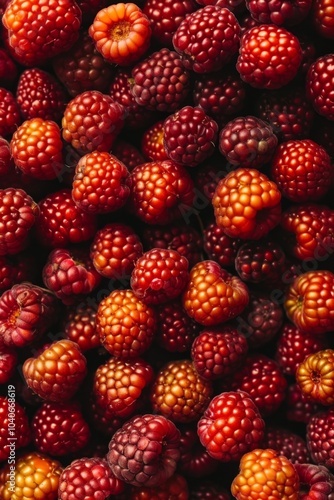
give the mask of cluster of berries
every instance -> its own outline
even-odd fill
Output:
[[[334,499],[334,49],[334,8],[332,0],[142,0],[136,3],[111,3],[106,0],[0,0],[0,343],[0,497],[4,500],[317,500]]]

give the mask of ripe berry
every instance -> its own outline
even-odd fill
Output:
[[[8,383],[14,374],[17,367],[18,358],[18,354],[16,348],[10,347],[4,345],[0,347],[0,384],[4,384]]]
[[[82,352],[96,348],[100,346],[100,339],[96,329],[96,314],[98,305],[92,301],[90,297],[88,297],[78,304],[73,305],[66,308],[62,322],[64,333],[64,337],[78,344]]]
[[[0,87],[0,135],[4,137],[9,139],[17,128],[21,124],[22,118],[21,120],[20,109],[17,103],[14,95],[11,91],[6,89],[7,88]]]
[[[325,333],[331,331],[334,327],[334,309],[333,305],[334,289],[334,274],[326,270],[315,270],[306,272],[296,277],[289,287],[286,294],[284,305],[287,316],[295,325],[299,329],[303,332],[312,334],[313,335]]]
[[[248,351],[248,346],[246,338],[233,328],[227,327],[217,327],[214,329],[203,329],[194,340],[191,347],[191,357],[198,373],[205,379],[212,380],[220,379],[232,374],[242,366],[246,359]]]
[[[107,459],[112,471],[117,478],[133,486],[157,486],[163,483],[173,475],[176,469],[180,456],[180,432],[173,422],[161,415],[146,414],[135,416],[126,422],[112,437],[109,443],[109,450],[107,454]]]
[[[325,148],[309,139],[302,140],[293,140],[281,143],[277,148],[271,163],[271,177],[281,191],[283,196],[296,203],[321,200],[326,195],[330,188],[333,178],[333,169],[330,157]]]
[[[313,24],[317,33],[322,37],[332,40],[334,38],[333,19],[333,12],[331,8],[331,3],[327,0],[315,0],[312,5]]]
[[[254,88],[271,89],[275,89],[280,88],[287,84],[295,78],[302,61],[302,50],[298,38],[289,31],[282,27],[272,24],[262,24],[248,29],[241,38],[239,55],[237,60],[236,67],[242,79]]]
[[[312,460],[316,464],[321,465],[326,467],[332,471],[334,470],[334,438],[333,434],[334,414],[333,408],[329,408],[325,410],[320,411],[311,416],[307,424],[306,431],[306,438],[307,444]]]
[[[110,468],[105,458],[93,457],[76,458],[64,468],[59,479],[58,500],[84,500],[95,497],[97,492],[102,500],[109,498],[109,496],[117,496],[123,492],[124,488],[124,483],[115,477]]]
[[[205,228],[204,226],[203,235],[204,239],[203,246],[206,253],[209,259],[213,260],[219,264],[224,268],[232,268],[234,265],[237,252],[244,241],[237,238],[231,238],[224,233],[223,229],[214,222],[209,222]]]
[[[172,41],[175,50],[180,54],[185,67],[197,73],[207,73],[217,71],[226,65],[238,51],[241,31],[237,18],[229,8],[213,5],[207,5],[186,16],[181,22],[173,36]],[[216,35],[212,36],[213,31]]]
[[[150,392],[150,400],[153,411],[170,419],[174,422],[189,423],[198,420],[209,403],[212,395],[213,389],[211,382],[201,377],[197,372],[194,363],[188,359],[182,359],[168,362],[158,371]]]
[[[334,120],[334,106],[332,96],[332,91],[334,79],[334,54],[326,54],[317,58],[309,67],[306,77],[306,93],[316,112],[330,120]]]
[[[220,151],[231,164],[241,167],[256,168],[261,169],[265,164],[269,162],[273,155],[277,146],[278,140],[270,124],[254,116],[247,116],[245,117],[238,117],[228,122],[220,131],[218,145]]]
[[[308,354],[297,367],[295,374],[296,380],[303,394],[313,401],[325,406],[331,406],[334,402],[334,387],[332,375],[334,367],[334,350],[329,348],[328,349],[324,349]]]
[[[34,414],[31,421],[32,433],[32,440],[37,451],[53,456],[62,456],[73,453],[76,453],[87,445],[91,435],[89,427],[83,416],[79,407],[76,403],[68,402],[44,402],[37,410]]]
[[[117,3],[106,7],[100,10],[96,15],[88,31],[95,43],[96,48],[108,62],[122,66],[127,66],[132,64],[143,56],[149,47],[152,33],[149,19],[135,3]]]
[[[146,0],[144,3],[143,12],[149,19],[152,30],[152,37],[164,47],[173,48],[172,41],[173,36],[176,30],[185,17],[196,10],[198,6],[195,0],[184,0],[180,1],[170,0]]]
[[[72,197],[77,206],[88,213],[99,214],[109,213],[118,210],[125,205],[130,192],[130,189],[126,182],[129,172],[125,165],[113,155],[106,152],[93,151],[81,157],[75,168],[72,186]]]
[[[277,185],[264,174],[256,169],[242,168],[238,168],[228,173],[225,177],[220,180],[216,188],[212,201],[217,225],[222,228],[225,233],[232,238],[253,239],[259,239],[265,236],[279,223],[281,215],[281,193]]]
[[[246,5],[253,19],[259,23],[266,24],[270,24],[272,23],[279,26],[294,26],[302,22],[307,16],[311,8],[312,0],[298,0],[293,3],[289,1],[281,0],[275,4],[267,3],[260,4],[253,0],[246,0]]]
[[[36,234],[38,241],[47,247],[60,248],[66,247],[72,244],[81,243],[91,239],[95,234],[97,227],[97,223],[96,216],[85,212],[77,207],[72,197],[70,188],[63,188],[57,191],[51,192],[39,201],[38,206],[40,213],[36,223]]]
[[[34,451],[26,451],[18,457],[16,461],[14,487],[9,480],[11,471],[10,464],[6,464],[2,474],[3,481],[1,481],[0,492],[3,500],[29,500],[38,495],[41,500],[58,500],[58,494],[59,479],[63,469],[62,465],[59,461],[44,454]]]
[[[21,64],[29,66],[37,66],[60,53],[64,52],[72,47],[78,38],[82,17],[81,10],[75,1],[71,0],[46,0],[48,1],[39,0],[26,2],[22,0],[15,0],[7,5],[3,15],[3,23],[8,32],[8,41],[12,49],[13,54]]]
[[[164,120],[159,120],[159,121],[150,126],[144,133],[141,140],[141,150],[147,162],[148,161],[159,161],[168,159],[164,144],[163,135],[164,137]]]
[[[299,386],[296,382],[293,382],[288,386],[286,398],[284,403],[285,415],[289,423],[290,422],[295,422],[299,423],[308,424],[310,417],[325,408],[323,406],[310,400],[301,390]]]
[[[188,260],[177,251],[170,249],[164,249],[154,248],[147,251],[138,258],[131,273],[130,284],[134,294],[146,304],[160,304],[176,298],[181,294],[187,284],[189,275],[188,268]]]
[[[273,449],[283,455],[295,465],[297,463],[305,464],[311,461],[307,447],[306,441],[300,435],[281,426],[274,426],[269,424],[266,428],[265,432],[264,447]]]
[[[32,198],[22,189],[9,188],[0,190],[0,214],[1,218],[0,233],[0,255],[17,254],[26,248],[30,241],[31,231],[40,215],[40,211],[39,207]]]
[[[190,91],[190,73],[185,67],[178,53],[165,47],[164,47],[135,64],[132,70],[132,78],[131,91],[137,103],[145,109],[168,113],[174,113],[186,99]]]
[[[212,398],[204,413],[197,423],[197,430],[200,441],[206,449],[210,456],[223,462],[228,462],[240,460],[244,453],[256,449],[262,441],[264,436],[265,423],[260,414],[258,409],[253,400],[245,391],[230,391],[221,393]]]
[[[15,400],[15,386],[9,385],[8,392],[9,394],[8,398],[0,395],[0,420],[1,424],[0,441],[1,445],[0,458],[0,462],[12,459],[13,453],[11,453],[13,440],[15,442],[15,449],[18,450],[27,446],[31,441],[31,429],[28,415],[23,406]]]
[[[110,279],[129,280],[131,273],[138,258],[142,256],[143,252],[143,247],[139,237],[132,227],[122,223],[114,222],[107,224],[98,230],[96,232],[90,247],[90,255],[94,266],[101,275]]]
[[[22,372],[28,386],[39,396],[44,400],[58,402],[70,400],[75,395],[79,388],[87,373],[86,359],[81,352],[77,344],[69,340],[65,339],[54,342],[35,357],[30,357],[25,360],[22,368]]]
[[[171,160],[158,161],[148,162],[137,166],[131,173],[131,189],[128,206],[129,210],[137,217],[144,222],[151,225],[156,224],[165,225],[180,220],[183,215],[192,208],[195,195],[194,190],[194,183],[190,174],[186,168],[177,164]]]
[[[56,78],[49,72],[36,68],[24,69],[20,76],[16,90],[16,101],[19,106],[21,115],[24,120],[29,120],[38,117],[44,120],[52,120],[58,123],[61,119],[67,102],[67,95],[65,90]]]
[[[95,90],[89,90],[76,95],[71,101],[67,103],[62,120],[62,135],[64,140],[71,144],[73,148],[84,154],[89,152],[98,151],[109,151],[124,125],[124,110],[123,106],[116,102],[108,95]]]
[[[155,310],[137,298],[132,290],[114,290],[105,298],[99,303],[96,318],[96,328],[102,344],[110,354],[115,357],[124,359],[135,358],[142,355],[149,347],[157,331],[157,318]]]
[[[15,164],[23,173],[40,180],[49,180],[56,179],[63,169],[63,145],[61,137],[61,131],[56,122],[37,117],[26,120],[17,128],[11,139],[10,144],[11,153]]]
[[[187,105],[174,113],[170,114],[165,120],[163,126],[163,140],[164,148],[169,159],[189,167],[195,167],[208,158],[214,153],[216,142],[218,135],[218,124],[204,112],[201,108]]]
[[[181,428],[181,443],[180,447],[181,455],[178,467],[181,473],[182,473],[193,482],[193,480],[205,478],[216,472],[219,466],[219,462],[210,456],[199,440],[196,428],[196,425],[188,425]]]
[[[294,466],[298,474],[301,486],[303,493],[301,499],[307,500],[307,497],[312,498],[312,496],[318,496],[324,500],[330,497],[334,492],[334,476],[325,466],[305,463],[296,463]]]
[[[297,500],[299,497],[299,476],[294,466],[290,460],[271,448],[263,449],[258,448],[243,455],[240,461],[240,470],[238,475],[232,480],[231,491],[234,497],[238,500],[257,500],[260,494],[264,500],[277,497],[285,498],[287,500]]]

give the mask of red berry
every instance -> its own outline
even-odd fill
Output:
[[[8,383],[14,374],[17,367],[18,357],[17,352],[15,348],[4,345],[0,347],[0,384],[4,384]]]
[[[138,165],[144,163],[145,159],[138,147],[124,139],[117,138],[116,142],[114,143],[112,148],[112,152],[116,157],[120,161],[125,164],[130,173]]]
[[[38,68],[33,68],[29,69],[25,69],[20,75],[16,90],[16,101],[19,106],[22,118],[26,120],[39,117],[44,120],[52,120],[58,123],[61,119],[67,102],[67,94],[62,86],[51,73]]]
[[[298,38],[289,31],[274,24],[262,24],[248,29],[241,38],[239,55],[237,60],[236,67],[242,79],[254,88],[271,89],[275,89],[280,88],[292,81],[297,74],[300,65],[302,61],[302,50]]]
[[[101,275],[111,279],[125,280],[128,281],[137,259],[143,255],[143,247],[139,237],[132,227],[122,223],[108,223],[96,232],[90,247],[90,255],[94,266]]]
[[[245,361],[248,350],[248,346],[246,338],[235,329],[228,327],[217,327],[214,329],[206,329],[202,330],[192,343],[191,352],[191,357],[197,371],[203,378],[211,380],[220,379],[232,374],[242,366]]]
[[[70,188],[65,188],[50,193],[40,200],[38,204],[40,212],[36,225],[36,235],[39,241],[44,245],[48,247],[64,247],[89,240],[94,237],[97,227],[96,215],[84,212],[77,206],[72,198]]]
[[[307,424],[306,433],[306,438],[307,444],[312,460],[315,464],[324,466],[333,471],[334,469],[334,438],[333,434],[334,414],[334,408],[330,408],[324,411],[320,411],[311,416]]]
[[[124,109],[122,105],[115,101],[108,95],[95,90],[89,90],[76,95],[66,106],[62,120],[62,135],[65,141],[71,144],[73,148],[84,154],[89,152],[98,151],[109,151],[124,125]]]
[[[181,294],[187,283],[189,275],[188,268],[188,260],[178,252],[174,250],[153,248],[149,250],[137,259],[131,274],[130,284],[133,291],[137,297],[147,304],[160,304],[176,298]]]
[[[231,268],[234,266],[235,260],[238,250],[242,244],[244,242],[238,238],[232,238],[226,235],[223,229],[214,222],[210,222],[203,230],[204,241],[203,243],[204,249],[209,259],[213,260],[219,264],[224,268]]]
[[[93,151],[81,157],[75,169],[72,185],[72,197],[77,206],[88,213],[99,214],[109,213],[118,210],[125,205],[130,192],[130,188],[126,182],[129,172],[125,165],[113,155],[106,152]]]
[[[332,5],[330,1],[326,0],[315,0],[312,5],[312,18],[313,24],[317,33],[321,37],[332,40],[334,37],[334,17],[332,9]]]
[[[189,14],[183,19],[173,36],[172,42],[175,50],[180,54],[186,68],[197,73],[207,73],[219,70],[227,64],[238,51],[241,31],[237,18],[229,8],[213,5],[208,5]],[[216,33],[216,37],[212,37],[212,32]]]
[[[40,214],[39,206],[34,201],[25,191],[21,189],[8,188],[0,190],[0,213],[1,217],[0,232],[0,255],[17,254],[26,248],[30,241],[30,233]]]
[[[16,401],[15,386],[10,384],[8,387],[8,397],[0,396],[0,420],[1,424],[0,439],[1,446],[0,451],[0,463],[8,459],[8,463],[15,458],[15,451],[25,447],[31,442],[31,430],[28,416],[25,409]],[[13,455],[13,442],[15,446]]]
[[[123,481],[116,478],[110,468],[105,458],[93,457],[76,458],[65,467],[60,476],[59,483],[58,496],[59,500],[85,500],[89,498],[94,498],[98,492],[101,500],[106,499],[110,496],[117,496],[123,491],[124,487]]]
[[[294,466],[298,474],[301,485],[301,488],[303,492],[305,491],[300,498],[302,500],[306,500],[315,496],[324,500],[330,497],[334,492],[334,476],[325,466],[305,463],[296,463]]]
[[[199,107],[186,106],[170,115],[165,119],[163,126],[163,140],[164,148],[169,159],[189,167],[195,167],[208,158],[214,153],[216,143],[218,135],[218,124],[211,118]]]
[[[196,429],[196,425],[190,425],[181,429],[181,445],[180,447],[181,455],[179,463],[179,468],[182,473],[192,481],[195,480],[205,478],[216,472],[219,466],[219,461],[211,457],[200,442]],[[216,500],[220,500],[217,496]]]
[[[98,305],[92,301],[90,297],[88,297],[78,304],[67,307],[62,322],[64,333],[64,337],[78,344],[82,352],[100,347],[100,339],[97,331],[96,330],[96,314]]]
[[[87,445],[91,435],[89,427],[83,416],[78,404],[71,402],[44,402],[37,410],[34,414],[31,421],[32,433],[32,441],[37,451],[53,456],[61,456],[76,453],[81,449]]]
[[[20,109],[13,93],[5,88],[0,87],[0,135],[6,138],[10,139],[10,138],[22,121],[20,113]]]
[[[147,161],[159,161],[168,159],[168,158],[164,144],[164,120],[159,120],[147,129],[144,133],[141,140],[141,150],[143,154]]]
[[[260,4],[254,0],[246,0],[246,5],[253,19],[258,22],[264,24],[270,24],[272,23],[279,26],[293,26],[302,22],[307,16],[311,8],[312,0],[298,0],[295,2],[288,0],[281,0],[276,3],[264,2]]]
[[[154,309],[137,298],[132,290],[114,290],[105,298],[99,303],[96,318],[96,329],[99,335],[101,343],[110,354],[115,357],[125,359],[135,358],[142,355],[149,347],[157,331],[157,316]]]
[[[82,16],[80,8],[74,0],[30,0],[26,2],[23,0],[14,0],[7,5],[3,15],[3,23],[8,32],[8,40],[13,53],[20,63],[31,66],[38,65],[57,55],[71,48],[77,39],[81,24]]]
[[[281,215],[281,193],[277,185],[264,174],[256,169],[242,168],[238,168],[228,173],[225,177],[220,180],[216,188],[212,201],[217,225],[222,228],[225,233],[232,238],[253,239],[259,239],[267,235],[271,229],[278,225]]]
[[[157,486],[163,483],[173,475],[176,469],[180,456],[180,432],[173,422],[161,415],[146,414],[135,416],[126,422],[112,437],[109,443],[109,450],[107,455],[107,459],[112,471],[117,478],[129,484],[140,487],[143,486]]]
[[[185,67],[178,53],[165,47],[150,55],[146,58],[135,65],[132,70],[132,78],[131,91],[137,103],[145,109],[162,112],[172,113],[176,111],[185,100],[189,94],[190,90],[190,73]]]
[[[131,190],[128,207],[134,215],[147,224],[156,224],[165,225],[180,220],[183,215],[193,210],[192,207],[195,195],[194,190],[194,183],[190,174],[186,168],[170,160],[158,161],[148,162],[137,166],[131,173]]]
[[[22,368],[22,372],[28,386],[39,396],[44,400],[56,402],[69,401],[77,392],[87,373],[87,363],[86,359],[80,350],[77,344],[69,340],[65,339],[54,342],[35,357],[30,357],[25,360]]]
[[[211,400],[202,417],[198,420],[197,430],[200,441],[206,449],[210,456],[223,462],[238,461],[247,452],[258,448],[264,437],[265,423],[261,416],[257,407],[249,395],[243,391],[228,391],[217,395]]]
[[[269,424],[265,430],[265,436],[263,445],[264,447],[273,449],[286,457],[294,464],[305,464],[311,461],[307,447],[306,441],[300,435],[281,426],[273,426]]]
[[[330,120],[334,120],[334,106],[332,96],[332,91],[334,79],[334,54],[326,54],[317,58],[309,67],[306,77],[306,94],[317,113]]]
[[[326,195],[330,188],[333,177],[333,169],[330,158],[326,150],[320,145],[309,139],[302,140],[293,140],[284,142],[277,147],[274,157],[271,163],[271,176],[284,196],[291,201],[298,203],[321,200]]]
[[[239,277],[235,276],[224,269],[216,262],[209,260],[205,260],[198,263],[190,270],[190,274],[188,282],[183,292],[182,297],[183,306],[189,316],[202,325],[207,326],[214,326],[228,321],[239,315],[247,305],[249,301],[249,292],[247,286],[243,283]]]
[[[331,374],[334,367],[334,350],[329,348],[328,348],[307,354],[297,367],[295,374],[296,380],[303,394],[304,394],[311,400],[324,406],[332,406],[334,402],[334,386]]]
[[[25,121],[17,128],[12,137],[10,143],[11,152],[15,165],[25,174],[39,180],[51,180],[56,179],[63,169],[63,146],[60,127],[54,121],[36,117]]]
[[[51,251],[48,256],[42,271],[42,276],[45,286],[50,290],[66,305],[70,305],[77,302],[97,288],[101,280],[101,276],[96,270],[90,257],[89,248],[80,248],[75,247],[71,248],[58,248]]]
[[[126,66],[130,65],[142,57],[147,50],[150,44],[152,30],[148,18],[136,4],[132,3],[117,3],[106,7],[98,12],[89,28],[89,34],[94,41],[97,49],[108,62],[122,66]]]

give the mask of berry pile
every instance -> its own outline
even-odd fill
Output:
[[[15,500],[334,500],[334,7],[333,0],[144,0],[132,4],[103,0],[0,0],[0,499]]]

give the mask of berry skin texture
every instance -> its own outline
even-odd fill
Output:
[[[7,188],[0,190],[0,215],[1,219],[0,230],[0,255],[6,255],[17,254],[22,251],[28,246],[30,239],[31,231],[40,215],[39,205],[22,189]]]
[[[334,101],[332,95],[332,90],[334,83],[334,54],[327,54],[319,57],[310,65],[306,77],[306,94],[317,113],[329,120],[334,120]]]
[[[113,99],[108,95],[95,90],[91,90],[80,93],[67,103],[61,123],[62,127],[62,135],[64,140],[71,144],[74,149],[83,154],[95,151],[109,151],[118,135],[124,126],[124,107]]]
[[[191,73],[185,67],[179,54],[173,50],[164,47],[150,55],[142,61],[139,61],[133,68],[131,74],[133,81],[131,85],[131,91],[137,103],[144,108],[153,111],[172,113],[176,111],[188,96],[191,87],[190,82]]]
[[[331,2],[328,0],[314,0],[312,7],[313,21],[315,29],[320,36],[330,40],[334,39],[334,15]]]
[[[284,305],[287,316],[295,325],[299,329],[303,332],[314,335],[329,332],[334,329],[334,274],[326,270],[315,270],[306,272],[296,277],[286,292]]]
[[[228,462],[240,460],[244,453],[251,451],[258,447],[264,437],[265,423],[260,414],[255,404],[248,394],[242,391],[228,391],[219,394],[212,398],[202,417],[198,420],[197,430],[200,441],[207,451],[213,458],[222,462]]]
[[[86,375],[87,371],[87,363],[77,344],[69,340],[65,339],[54,342],[35,357],[27,358],[24,362],[22,372],[28,387],[44,400],[56,402],[68,401],[75,395]]]
[[[193,203],[195,196],[194,187],[194,183],[190,174],[186,168],[170,160],[155,162],[148,162],[137,166],[131,173],[131,190],[128,202],[128,207],[131,212],[142,221],[151,225],[155,224],[164,225],[174,222],[193,210]]]
[[[78,38],[82,17],[81,11],[75,0],[38,0],[26,2],[23,0],[15,0],[7,5],[3,15],[3,23],[8,32],[8,41],[11,47],[13,55],[17,58],[20,63],[29,66],[37,66],[49,59],[71,48]]]
[[[197,73],[207,73],[217,71],[224,67],[232,58],[238,50],[239,46],[241,29],[236,17],[230,9],[213,5],[208,5],[189,14],[180,24],[173,36],[172,41],[174,49],[180,54],[186,68]]]
[[[250,13],[253,19],[259,23],[266,24],[270,24],[272,23],[278,26],[285,26],[287,27],[296,25],[303,21],[307,16],[311,8],[312,0],[298,0],[294,2],[290,1],[282,0],[276,3],[272,2],[264,2],[260,4],[254,0],[246,0],[246,6]]]
[[[216,143],[218,135],[218,125],[215,120],[209,117],[201,108],[188,105],[170,115],[165,119],[163,127],[163,140],[164,148],[169,159],[189,167],[195,167],[208,158],[214,153]]]
[[[302,51],[301,46],[297,37],[284,28],[271,24],[262,24],[259,26],[255,26],[247,30],[241,38],[239,54],[236,65],[236,68],[242,79],[252,87],[260,89],[277,89],[282,87],[294,79],[302,62]]]
[[[49,402],[44,402],[37,410],[33,416],[31,421],[32,435],[32,440],[37,451],[56,457],[67,455],[72,453],[76,453],[87,445],[91,435],[89,427],[83,416],[81,411],[76,403],[68,402],[59,403]]]
[[[149,363],[140,358],[126,360],[112,357],[98,367],[94,375],[93,388],[93,395],[96,402],[104,411],[111,414],[113,418],[119,417],[124,419],[130,417],[139,409],[142,402],[142,398],[145,394],[153,381],[154,375],[153,369]]]
[[[81,157],[75,169],[72,185],[72,197],[77,206],[88,213],[99,214],[109,213],[118,210],[125,205],[130,192],[130,189],[126,182],[129,172],[126,166],[113,155],[106,152],[93,151]]]
[[[170,249],[164,249],[154,248],[149,250],[137,259],[131,274],[130,285],[135,295],[146,304],[159,304],[167,302],[180,296],[188,281],[189,275],[187,258],[183,256],[177,251]]]
[[[85,212],[77,207],[72,197],[70,188],[63,188],[58,191],[52,192],[47,195],[39,201],[38,206],[40,213],[36,223],[36,235],[39,242],[46,247],[58,248],[57,247],[63,248],[73,244],[81,243],[94,237],[97,229],[97,223],[96,216]]]
[[[114,290],[105,298],[99,303],[96,318],[96,329],[100,337],[100,341],[109,353],[115,357],[124,359],[135,358],[142,355],[149,347],[157,331],[157,316],[155,310],[137,298],[132,290]]]
[[[264,449],[256,449],[244,454],[240,461],[240,469],[239,473],[232,482],[231,487],[232,495],[238,500],[257,500],[260,498],[264,500],[279,498],[286,500],[297,500],[299,497],[299,476],[292,462],[283,455],[270,448]]]
[[[36,68],[25,69],[21,74],[16,89],[16,101],[19,106],[22,118],[26,120],[38,117],[44,120],[52,120],[58,123],[61,119],[67,102],[67,95],[65,90],[56,78],[49,72]]]
[[[13,488],[10,481],[11,475],[10,465],[8,463],[1,474],[0,485],[0,492],[2,500],[31,500],[37,498],[41,500],[58,500],[58,494],[59,479],[63,469],[62,465],[59,461],[44,454],[34,451],[29,451],[22,454],[17,458],[15,466],[15,483]]]
[[[21,124],[22,118],[21,120],[20,109],[13,93],[9,90],[0,86],[0,135],[4,137],[9,139],[17,128]]]
[[[220,151],[231,164],[241,167],[254,168],[259,169],[269,162],[275,151],[278,141],[270,124],[254,116],[247,116],[245,117],[238,117],[228,122],[220,131],[218,145]]]
[[[334,418],[334,408],[330,408],[326,411],[321,410],[311,416],[307,424],[306,431],[306,441],[312,460],[316,464],[327,467],[330,471],[334,472],[334,438],[333,434]]]
[[[96,232],[90,247],[90,255],[94,266],[99,273],[103,276],[112,279],[124,280],[128,281],[136,261],[143,253],[143,246],[139,237],[132,227],[122,223],[113,222],[105,225]]]
[[[274,449],[281,455],[283,455],[295,465],[297,463],[310,463],[310,458],[305,439],[298,434],[283,427],[279,426],[273,426],[267,423],[265,434],[264,447]]]
[[[191,347],[191,357],[195,367],[200,376],[209,380],[216,380],[232,374],[240,368],[245,361],[248,351],[248,344],[246,338],[236,330],[229,327],[216,327],[216,329],[203,329],[194,340]]]
[[[299,477],[302,491],[306,490],[306,493],[302,493],[299,500],[310,500],[313,498],[317,498],[317,500],[326,500],[332,496],[334,492],[334,476],[326,467],[319,465],[304,463],[296,463],[294,465]]]
[[[15,164],[22,172],[36,179],[45,180],[51,180],[56,179],[63,169],[63,146],[60,129],[57,123],[51,120],[47,120],[37,117],[23,122],[14,133],[10,142],[11,153]]]
[[[107,454],[107,460],[115,476],[128,484],[139,487],[144,486],[153,487],[163,483],[173,475],[176,469],[180,456],[180,432],[173,422],[161,415],[145,414],[136,416],[126,422],[112,437],[109,443],[109,450]]]
[[[62,321],[62,326],[64,333],[64,337],[78,344],[82,352],[100,347],[100,341],[98,333],[96,331],[96,314],[98,305],[91,301],[91,297],[87,297],[85,300],[67,308]]]
[[[282,143],[277,148],[271,163],[271,177],[281,191],[283,196],[289,200],[296,203],[303,203],[309,201],[316,201],[320,200],[326,195],[330,188],[333,180],[333,168],[330,157],[325,148],[309,139],[302,140],[293,140]]]
[[[235,276],[224,269],[217,263],[211,260],[205,260],[196,264],[190,271],[189,280],[182,295],[182,300],[183,306],[189,316],[203,326],[214,326],[220,323],[226,322],[238,316],[248,304],[249,300],[249,290],[239,277]]]
[[[150,393],[150,401],[154,412],[164,416],[174,422],[183,423],[190,423],[198,420],[209,403],[213,390],[211,382],[202,378],[197,372],[192,361],[188,359],[174,361],[168,362],[158,371]]]
[[[114,64],[122,66],[128,66],[132,64],[142,57],[149,48],[152,32],[149,19],[135,3],[118,3],[109,6],[99,11],[96,15],[88,31],[95,43],[97,49],[108,62]]]
[[[73,460],[69,465],[63,469],[59,479],[58,500],[86,500],[96,498],[100,500],[106,500],[111,495],[117,495],[122,493],[124,489],[124,483],[115,477],[110,468],[105,458],[95,457],[86,457]]]
[[[71,305],[76,303],[97,288],[101,280],[101,276],[95,268],[90,258],[88,249],[75,247],[71,248],[59,248],[51,251],[42,270],[42,276],[45,286],[55,294],[55,296],[61,300],[64,305]]]
[[[320,350],[305,357],[303,361],[298,365],[295,374],[296,380],[303,394],[308,398],[315,402],[325,406],[330,406],[334,404],[334,381],[333,377],[334,369],[334,349],[329,349]]]
[[[222,228],[225,233],[232,238],[251,239],[259,239],[267,235],[280,221],[282,209],[281,208],[281,193],[276,183],[270,180],[264,173],[260,172],[256,169],[244,168],[237,168],[229,173],[219,181],[212,199],[212,204],[217,225]]]

